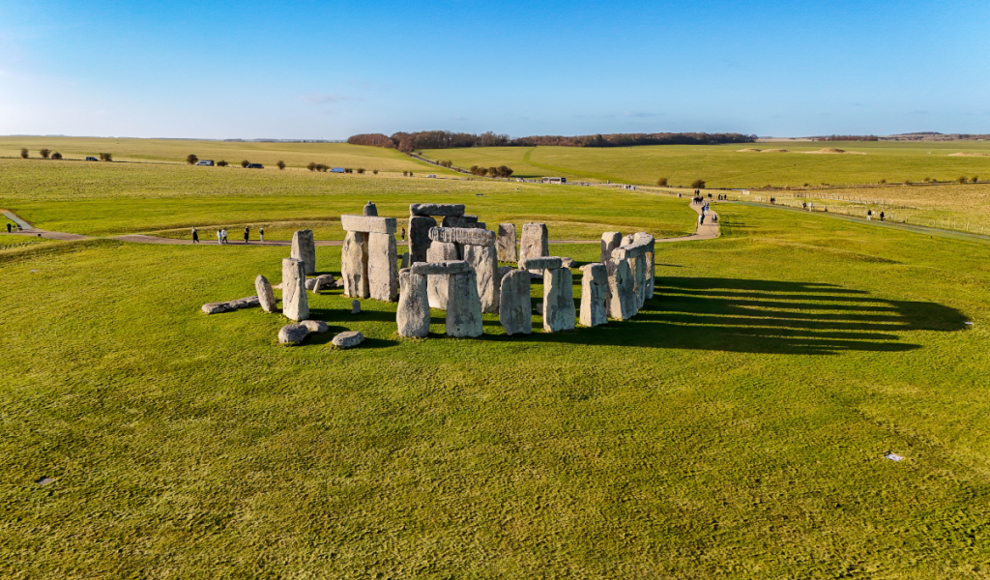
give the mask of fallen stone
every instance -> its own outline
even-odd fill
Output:
[[[429,234],[430,239],[434,242],[455,243],[467,245],[481,245],[486,246],[490,244],[494,245],[495,238],[495,234],[487,230],[468,228],[457,228],[435,227],[430,229]]]
[[[525,258],[519,261],[519,269],[532,271],[549,270],[559,269],[563,267],[563,260],[559,257],[548,257]]]
[[[341,216],[341,225],[344,230],[350,232],[378,233],[387,234],[395,234],[397,230],[397,222],[396,218],[387,217],[363,216],[345,214]]]
[[[304,320],[299,323],[304,326],[308,329],[310,333],[317,333],[321,334],[327,332],[329,328],[326,322],[317,320]]]
[[[354,347],[362,343],[365,339],[364,335],[359,331],[348,331],[337,334],[332,340],[332,344],[338,348],[345,349]]]
[[[531,284],[528,272],[509,268],[501,282],[500,291],[499,319],[507,335],[526,334],[532,334],[532,307],[530,295],[531,291]]]
[[[498,252],[498,258],[500,262],[516,262],[518,259],[516,241],[516,229],[515,224],[509,223],[500,223],[498,226],[496,247]]]
[[[283,289],[282,293],[283,313],[286,317],[296,321],[305,320],[309,315],[308,300],[305,291],[305,284],[304,263],[299,259],[287,258],[282,260],[282,281]]]
[[[580,324],[589,327],[606,324],[608,320],[606,307],[608,279],[607,270],[603,264],[588,264],[580,268],[582,272],[582,292],[579,319]]]
[[[389,302],[394,302],[398,300],[399,288],[397,266],[397,245],[393,234],[370,233],[369,237],[368,252],[368,272],[369,296],[373,299]]]
[[[344,288],[345,284],[344,280],[345,279],[341,278],[336,280],[336,281],[333,285],[334,288]]]
[[[521,260],[529,258],[536,258],[549,255],[548,242],[548,231],[545,223],[534,223],[530,222],[523,225],[519,258]]]
[[[464,260],[474,269],[476,276],[477,290],[481,303],[482,313],[499,313],[499,302],[500,286],[498,282],[498,261],[494,235],[492,235],[488,243],[484,245],[465,244],[463,248]]]
[[[477,290],[476,274],[472,269],[467,272],[448,275],[448,291],[446,321],[446,335],[452,337],[464,337],[468,338],[480,336],[483,332],[481,305]]]
[[[291,245],[290,257],[304,262],[304,272],[306,275],[315,273],[316,269],[316,249],[313,231],[308,229],[297,231],[293,234]]]
[[[260,301],[258,295],[253,295],[251,296],[234,300],[228,302],[229,306],[236,310],[255,307],[260,305]]]
[[[409,217],[408,224],[408,238],[410,254],[410,263],[427,262],[427,253],[432,243],[429,234],[431,228],[436,227],[437,223],[434,218],[427,216],[414,216]]]
[[[309,328],[303,324],[291,324],[282,327],[278,334],[278,339],[280,344],[291,346],[299,344],[303,342],[310,332]]]
[[[396,320],[398,327],[398,334],[405,337],[422,338],[428,336],[430,327],[430,310],[427,292],[427,280],[426,276],[414,274],[407,268],[399,272],[401,291],[396,316]]]
[[[322,291],[327,290],[334,287],[335,283],[334,275],[326,274],[313,279],[308,279],[307,282],[307,288],[311,290],[314,294],[318,294]],[[312,281],[312,288],[310,283]]]
[[[611,258],[613,250],[621,245],[622,236],[620,232],[603,232],[601,239],[601,247],[600,262],[606,264]]]
[[[368,277],[368,233],[348,231],[346,235],[341,252],[341,275],[344,281],[344,295],[361,299],[370,297]]]
[[[418,263],[414,264],[409,268],[412,273],[417,275],[424,276],[458,274],[472,271],[472,267],[467,261],[461,260],[448,260],[450,261]]]
[[[202,306],[202,311],[209,315],[221,313],[231,312],[237,309],[232,307],[226,302],[222,302],[218,303],[207,303]]]
[[[614,319],[625,320],[632,318],[636,313],[636,301],[634,287],[634,280],[628,260],[617,260],[615,264],[614,273],[609,276],[609,316]]]
[[[363,216],[378,216],[377,206],[372,202],[368,201],[366,205],[363,208]]]
[[[550,333],[574,329],[576,313],[573,297],[573,274],[569,269],[561,268],[560,269],[546,270],[544,274],[544,302],[543,323],[544,331]]]
[[[464,216],[465,207],[463,204],[410,204],[410,215],[421,216]]]
[[[271,285],[265,276],[259,274],[255,281],[255,288],[259,299],[259,303],[263,310],[268,313],[273,313],[277,312],[277,302]]]
[[[359,300],[353,300],[352,303],[352,309],[351,314],[360,314],[361,312],[361,304]]]

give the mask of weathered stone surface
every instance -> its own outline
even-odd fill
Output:
[[[576,267],[576,262],[573,258],[567,257],[562,257],[562,267],[567,268],[572,268]]]
[[[410,254],[410,263],[427,262],[427,253],[432,243],[429,234],[431,228],[436,227],[437,223],[434,218],[427,216],[414,216],[409,217],[408,224],[408,238]]]
[[[546,225],[543,223],[534,223],[530,222],[523,225],[519,259],[536,258],[549,255],[548,232]]]
[[[526,334],[532,334],[532,307],[530,295],[531,289],[531,282],[527,271],[511,269],[502,280],[500,290],[499,319],[507,335]]]
[[[634,241],[632,243],[618,247],[612,251],[612,258],[617,260],[638,258],[646,254],[649,247],[648,241],[644,240]]]
[[[620,246],[627,245],[631,245],[635,239],[633,235],[629,234],[631,235],[624,235],[621,241]]]
[[[524,258],[520,260],[518,269],[535,271],[559,269],[563,267],[563,262],[561,257],[550,257],[546,257]]]
[[[255,281],[255,287],[260,305],[265,312],[272,313],[277,312],[277,302],[271,285],[265,276],[259,274]]]
[[[278,334],[279,343],[287,346],[297,345],[303,342],[310,332],[307,326],[303,324],[291,324],[282,327]]]
[[[394,235],[390,234],[370,233],[369,238],[368,269],[369,291],[370,297],[377,300],[389,302],[394,302],[398,300],[399,288],[397,265],[397,247]]]
[[[463,246],[464,260],[475,270],[478,294],[481,302],[482,313],[497,313],[499,309],[499,301],[500,287],[498,283],[498,262],[494,234],[486,245],[477,245],[467,244]]]
[[[400,270],[403,269],[408,268],[410,264],[410,252],[406,252],[400,255]]]
[[[424,276],[442,275],[457,274],[472,271],[471,264],[463,260],[448,260],[450,261],[419,263],[415,264],[409,268],[412,273],[417,275]]]
[[[583,326],[590,327],[606,324],[608,319],[606,306],[608,281],[607,268],[602,264],[589,264],[581,267],[582,275],[582,291],[579,320]]]
[[[350,232],[380,233],[385,234],[394,234],[397,230],[397,219],[389,217],[361,216],[349,214],[341,215],[341,225],[344,230]]]
[[[404,337],[421,338],[428,336],[430,327],[430,310],[427,292],[427,276],[413,274],[409,269],[403,269],[399,275],[401,290],[396,317],[399,335]]]
[[[646,299],[650,299],[654,296],[655,286],[655,238],[650,234],[643,232],[634,233],[634,240],[638,243],[645,240],[647,246],[644,255],[646,267],[645,277],[646,281],[645,287],[646,291]]]
[[[637,310],[641,309],[645,303],[646,295],[646,263],[645,254],[629,260],[631,271],[633,275],[634,285],[634,292],[636,300],[636,306]]]
[[[297,321],[307,319],[309,315],[308,301],[305,289],[304,263],[299,259],[287,258],[282,260],[282,282],[283,288],[282,292],[283,314],[290,319]]]
[[[310,280],[307,280],[307,288],[311,290],[314,294],[318,294],[322,291],[335,287],[335,279],[333,275],[329,274],[325,274],[312,279],[312,286],[310,289]]]
[[[290,257],[304,262],[304,270],[305,274],[314,274],[316,271],[316,249],[314,237],[312,230],[304,230],[296,231],[293,235],[291,246]]]
[[[378,216],[377,206],[372,202],[368,201],[366,205],[363,208],[363,216]]]
[[[443,310],[447,310],[448,281],[446,273],[441,275],[429,275],[428,284],[428,294],[430,307]],[[460,253],[457,244],[436,242],[431,245],[427,255],[427,263],[435,263],[449,261],[460,261]],[[414,269],[421,264],[413,264],[413,273],[421,274]]]
[[[353,300],[352,303],[352,309],[351,314],[360,314],[361,312],[361,304],[359,300]]]
[[[310,333],[319,333],[321,334],[327,332],[329,327],[326,322],[317,320],[304,320],[299,323],[304,326],[308,329]]]
[[[251,296],[234,300],[228,302],[228,305],[232,308],[236,310],[255,307],[260,305],[260,300],[258,296],[254,295]]]
[[[474,215],[464,215],[462,216],[452,216],[444,217],[441,226],[447,228],[474,228],[478,222],[478,216]]]
[[[497,240],[496,244],[498,253],[498,258],[500,262],[516,262],[518,258],[516,242],[516,229],[515,224],[509,223],[502,223],[498,224]]]
[[[345,349],[354,347],[362,343],[365,339],[364,335],[359,331],[348,331],[337,334],[332,340],[332,344],[338,348]]]
[[[516,270],[517,269],[510,266],[498,267],[498,274],[499,284],[503,280],[507,274]]]
[[[477,222],[473,224],[468,224],[468,227],[471,227],[476,229],[487,230],[487,224],[484,222]]]
[[[456,243],[467,245],[485,245],[494,244],[495,236],[493,232],[486,230],[470,228],[459,228],[435,227],[430,229],[429,234],[430,239],[435,242]]]
[[[620,232],[603,232],[601,239],[601,247],[600,262],[606,265],[611,258],[613,250],[621,245],[622,236]]]
[[[359,232],[348,232],[343,243],[341,259],[341,274],[344,281],[344,295],[361,299],[370,297],[368,277],[368,234]]]
[[[544,303],[543,323],[544,331],[550,333],[574,329],[576,313],[573,297],[573,274],[569,269],[562,268],[544,271]]]
[[[203,312],[209,315],[214,314],[230,312],[236,310],[236,309],[232,307],[226,302],[221,302],[217,303],[208,303],[203,305],[202,308]]]
[[[476,276],[473,270],[463,273],[448,275],[448,293],[446,319],[446,335],[452,337],[477,337],[483,333],[483,327],[481,305],[477,290]]]
[[[636,313],[636,302],[634,286],[634,280],[628,260],[617,260],[615,264],[614,273],[609,275],[609,316],[614,319],[625,320],[632,318]]]
[[[410,215],[421,216],[463,216],[465,211],[465,206],[462,204],[410,204]]]
[[[333,286],[335,288],[344,288],[345,284],[343,277],[338,279],[337,279]]]

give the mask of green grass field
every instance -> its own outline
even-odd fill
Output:
[[[564,176],[571,180],[607,181],[648,185],[665,176],[672,185],[687,187],[696,179],[704,179],[709,187],[754,188],[769,184],[777,187],[827,183],[832,185],[875,183],[883,179],[895,184],[905,180],[922,181],[925,177],[945,181],[954,180],[961,175],[990,178],[990,142],[961,141],[932,143],[898,142],[796,142],[690,146],[650,146],[623,148],[520,147],[453,149],[423,151],[424,156],[431,159],[450,160],[461,167],[506,165],[513,168],[517,177]],[[739,150],[750,149],[786,149],[788,153],[746,153]],[[840,154],[808,154],[829,147],[854,153]],[[955,153],[980,154],[985,156],[951,156]]]
[[[0,576],[12,578],[984,578],[990,566],[990,450],[986,370],[990,364],[990,246],[980,241],[944,239],[812,214],[720,203],[722,238],[657,245],[657,294],[634,320],[546,335],[537,315],[529,338],[505,338],[495,316],[487,316],[482,340],[444,339],[442,312],[434,311],[432,338],[412,341],[396,336],[395,305],[367,300],[356,317],[339,290],[311,298],[312,317],[327,321],[332,331],[296,348],[278,347],[275,336],[286,319],[254,309],[207,317],[201,304],[251,295],[257,273],[277,282],[286,247],[146,246],[106,240],[39,243],[0,251],[4,367],[0,415]],[[105,235],[229,221],[326,220],[374,199],[383,215],[397,215],[409,201],[466,200],[483,221],[549,219],[564,223],[659,232],[693,230],[693,214],[682,200],[638,192],[517,184],[361,177],[345,181],[308,174],[197,173],[196,168],[105,164],[48,165],[11,160],[0,163],[0,205],[45,228]],[[369,338],[361,348],[341,352],[328,344],[333,332],[360,330]],[[596,261],[598,246],[553,246],[550,252]],[[320,247],[317,269],[339,273],[339,248]],[[901,463],[883,458],[889,451],[906,457]]]

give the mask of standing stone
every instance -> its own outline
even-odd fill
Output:
[[[448,291],[448,275],[443,274],[429,276],[428,281],[428,297],[430,307],[443,310],[447,310]],[[460,260],[460,253],[455,243],[435,242],[430,247],[426,261],[430,263],[456,260]]]
[[[546,225],[542,223],[534,223],[530,222],[523,225],[519,258],[520,261],[527,258],[534,258],[544,256],[549,256],[548,241],[548,231]]]
[[[516,229],[515,224],[509,223],[502,223],[498,226],[496,246],[497,244],[498,260],[501,262],[516,262],[518,259],[516,241]]]
[[[361,312],[361,304],[359,300],[353,300],[352,303],[352,309],[351,314],[360,314]]]
[[[606,267],[602,264],[589,264],[581,267],[582,275],[582,291],[579,322],[584,326],[589,327],[606,324],[608,320],[606,306],[608,279]]]
[[[308,299],[306,295],[304,265],[302,260],[287,258],[282,260],[282,291],[283,315],[297,322],[309,318]]]
[[[467,272],[447,275],[448,281],[448,294],[446,318],[446,335],[452,337],[477,337],[483,333],[483,328],[481,304],[477,291],[476,273],[472,270]]]
[[[410,264],[418,262],[427,262],[427,253],[432,243],[429,234],[430,229],[437,226],[437,222],[433,217],[425,216],[414,216],[409,217],[408,226],[408,238],[410,257]]]
[[[402,270],[399,275],[401,290],[396,317],[398,328],[398,334],[405,337],[422,338],[428,336],[430,327],[430,311],[427,293],[427,277],[411,273],[409,270]]]
[[[507,335],[524,334],[531,334],[532,328],[531,280],[528,272],[521,270],[512,270],[503,277],[500,290],[499,319]]]
[[[368,201],[366,205],[363,208],[363,216],[378,216],[377,206],[372,202]]]
[[[366,298],[370,297],[368,275],[368,233],[348,231],[342,247],[341,274],[344,281],[344,294],[349,297],[360,298]]]
[[[463,249],[463,259],[472,266],[476,274],[477,287],[483,313],[499,313],[499,306],[498,261],[495,240],[491,239],[486,245],[472,245],[464,244]]]
[[[544,302],[543,323],[544,331],[550,333],[574,329],[576,312],[573,297],[573,274],[569,269],[561,268],[552,270],[544,270]]]
[[[620,243],[620,247],[623,246],[633,245],[635,238],[634,236],[630,234],[630,235],[623,236]]]
[[[314,236],[312,230],[306,230],[296,231],[293,235],[291,247],[290,257],[304,262],[305,275],[316,273],[316,254]]]
[[[628,260],[613,260],[614,266],[614,273],[609,275],[609,316],[614,319],[625,320],[632,318],[636,313],[636,301],[634,289],[634,281]]]
[[[401,255],[400,260],[400,270],[403,269],[408,268],[410,264],[410,253],[406,252]]]
[[[607,265],[611,258],[612,250],[620,246],[622,237],[620,232],[603,232],[601,239],[601,247],[600,262]]]
[[[255,286],[260,305],[265,312],[272,313],[277,312],[277,302],[271,285],[265,276],[258,275],[255,282]]]
[[[646,296],[646,259],[645,254],[629,259],[630,268],[633,275],[634,285],[634,293],[636,301],[636,306],[637,310],[642,308],[645,302]]]
[[[637,241],[644,239],[648,240],[647,248],[644,256],[645,258],[646,270],[645,274],[646,280],[645,289],[646,287],[646,299],[650,299],[654,296],[655,286],[655,238],[651,235],[644,232],[639,232],[634,235]]]
[[[394,234],[370,233],[368,247],[368,270],[369,294],[371,298],[382,301],[393,302],[398,301],[399,287],[397,268],[397,247]]]

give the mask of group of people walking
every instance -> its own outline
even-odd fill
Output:
[[[228,244],[229,242],[226,228],[220,228],[216,233],[219,245]],[[200,243],[198,229],[194,227],[191,230],[193,244]],[[250,227],[244,227],[243,238],[245,244],[250,243]],[[264,229],[262,226],[259,230],[260,241],[264,243]]]

